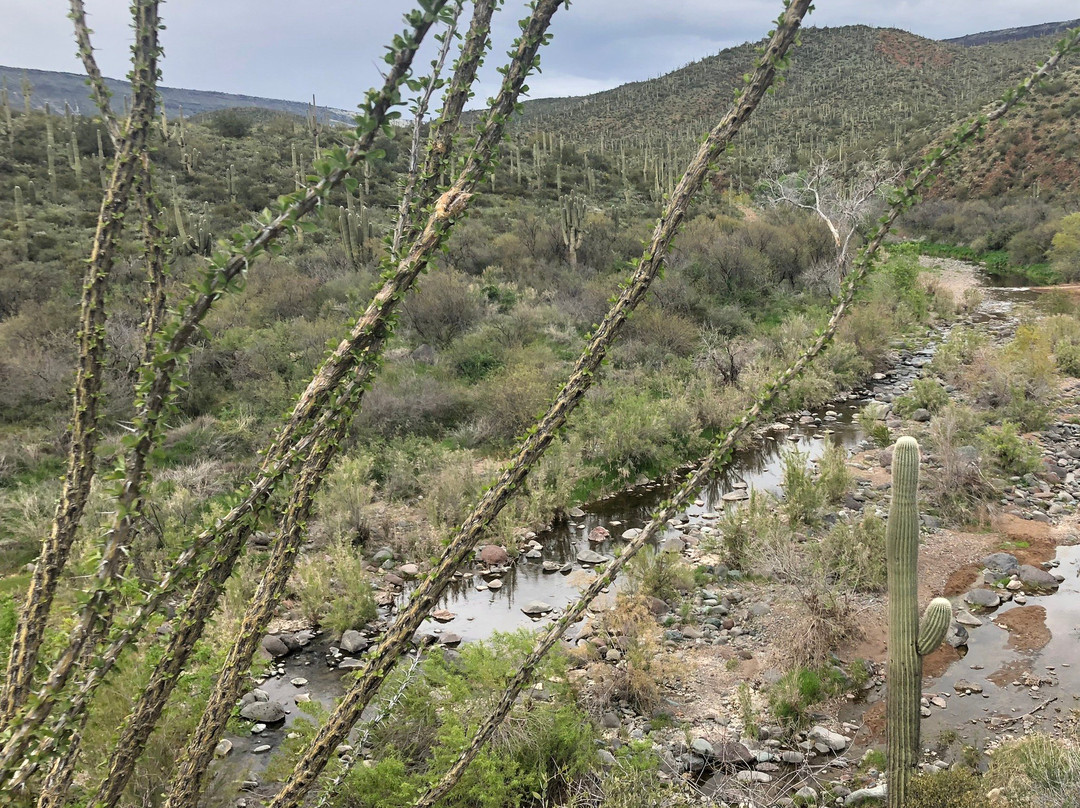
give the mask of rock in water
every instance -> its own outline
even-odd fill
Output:
[[[972,605],[984,608],[992,609],[1000,605],[1001,600],[999,595],[990,589],[982,588],[978,588],[970,591],[964,596],[965,601]]]
[[[451,611],[445,609],[441,609],[432,612],[430,617],[438,622],[443,623],[449,622],[456,618],[457,615]]]
[[[588,541],[595,543],[601,543],[608,540],[610,537],[610,533],[605,527],[597,526],[590,531],[588,535]]]
[[[503,547],[496,545],[487,545],[479,549],[479,557],[482,563],[489,565],[501,565],[509,563],[510,560],[509,555]]]
[[[553,610],[552,606],[542,601],[533,600],[520,609],[526,615],[534,617],[549,613]]]
[[[284,720],[286,713],[284,708],[279,702],[254,702],[243,707],[240,712],[241,717],[252,721],[269,724],[275,723]]]
[[[604,563],[609,559],[605,556],[590,549],[583,549],[578,551],[576,558],[580,563],[594,565]]]
[[[1031,565],[1021,565],[1018,570],[1017,575],[1027,590],[1044,591],[1056,590],[1059,586],[1059,582],[1055,576],[1044,570]]]
[[[352,654],[360,652],[366,649],[370,644],[369,640],[357,631],[352,629],[344,631],[339,645],[342,651],[348,654]]]

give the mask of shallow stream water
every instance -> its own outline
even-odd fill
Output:
[[[926,682],[926,692],[950,693],[947,710],[935,710],[923,723],[927,738],[946,728],[958,729],[967,740],[977,741],[993,732],[984,723],[992,715],[1010,717],[1026,712],[1054,694],[1060,699],[1037,714],[1040,720],[1060,719],[1060,708],[1073,706],[1076,694],[1080,694],[1080,580],[1077,576],[1080,548],[1060,548],[1060,570],[1067,578],[1058,595],[1029,598],[1028,604],[1045,606],[1052,637],[1043,649],[1021,653],[1008,648],[1008,633],[987,620],[982,627],[970,629],[969,653],[949,667],[939,679]],[[589,549],[611,557],[626,541],[620,538],[626,529],[643,527],[652,511],[671,494],[677,482],[641,485],[583,507],[584,515],[534,537],[543,548],[539,559],[521,558],[501,576],[502,588],[489,589],[480,574],[455,582],[437,607],[453,613],[453,618],[440,622],[429,619],[420,630],[440,638],[452,633],[465,642],[481,640],[499,632],[544,625],[578,596],[587,582],[588,568],[575,560],[579,549]],[[684,514],[691,522],[708,527],[724,507],[733,507],[723,496],[742,488],[779,493],[784,451],[794,447],[816,460],[829,440],[854,450],[865,437],[854,416],[873,395],[873,388],[849,395],[811,414],[812,423],[797,415],[763,430],[750,447],[738,453],[729,467],[710,482]],[[242,754],[264,744],[276,748],[299,713],[294,698],[302,692],[328,707],[343,693],[343,674],[325,665],[329,637],[321,637],[312,645],[285,658],[283,675],[270,677],[260,686],[291,711],[284,725],[250,736],[229,736],[236,746],[227,768],[239,766],[242,759],[254,772],[263,768],[269,756]],[[986,299],[975,320],[998,320],[1009,317],[1017,304],[1032,302],[1039,294],[1022,287],[995,287],[984,278]],[[999,686],[986,678],[1004,666],[1022,659],[1032,671],[1050,674],[1056,683],[1034,690],[1009,683]],[[909,355],[876,384],[885,385],[914,376],[933,356],[934,343]],[[520,607],[534,600],[548,603],[555,611],[539,620],[525,615]],[[958,696],[951,693],[956,680],[978,681],[984,688],[982,695]],[[612,538],[602,543],[589,542],[587,536],[594,527],[606,527]],[[571,573],[544,572],[543,562],[573,566]],[[308,681],[300,687],[290,683],[298,676]]]

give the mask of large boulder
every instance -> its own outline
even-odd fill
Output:
[[[339,646],[343,652],[349,655],[364,651],[370,645],[370,641],[358,631],[350,629],[345,631],[342,636],[340,641]]]
[[[266,635],[263,639],[261,644],[264,651],[266,651],[271,657],[276,658],[284,657],[290,653],[288,645],[279,637],[275,635]]]
[[[533,600],[520,609],[526,615],[535,617],[549,613],[553,610],[552,606],[542,601]]]
[[[503,547],[496,545],[485,545],[479,549],[479,558],[482,563],[489,566],[502,565],[509,563],[510,559],[508,552]]]
[[[1003,576],[1009,576],[1017,572],[1019,566],[1017,558],[1012,554],[1001,552],[997,552],[982,558],[980,563],[987,569],[993,573]]]
[[[1000,605],[1001,600],[999,595],[992,590],[985,588],[977,588],[968,592],[964,597],[965,601],[971,605],[983,608],[992,609]]]
[[[1022,565],[1018,568],[1017,575],[1027,590],[1046,591],[1056,590],[1059,586],[1059,583],[1056,577],[1052,574],[1040,568],[1030,565]]]
[[[272,701],[262,702],[257,701],[242,707],[240,711],[241,717],[255,722],[270,724],[284,720],[286,716],[285,708],[280,703]]]

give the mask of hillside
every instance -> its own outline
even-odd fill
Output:
[[[1059,36],[1067,30],[1080,25],[1080,19],[1070,21],[1052,22],[1029,26],[994,30],[947,39],[942,41],[967,46],[974,46],[997,42],[1006,42],[1036,37]]]
[[[767,99],[740,137],[724,171],[741,184],[752,183],[763,167],[775,164],[804,165],[815,155],[833,157],[876,155],[907,159],[919,152],[944,127],[999,96],[1048,51],[1053,39],[1045,36],[973,46],[930,40],[899,30],[850,26],[807,29],[793,59],[786,84]],[[592,152],[604,153],[640,148],[656,153],[675,152],[683,156],[715,119],[716,110],[727,103],[753,58],[753,45],[748,43],[700,60],[655,80],[628,84],[594,95],[570,99],[539,100],[526,103],[523,131],[553,131]]]
[[[956,165],[946,176],[947,195],[994,197],[1022,191],[1035,197],[1051,198],[1080,188],[1080,137],[1076,123],[1080,110],[1080,69],[1074,67],[1063,71],[1048,83],[1012,118],[962,155]]]
[[[0,65],[0,83],[6,83],[14,103],[23,104],[23,81],[28,81],[31,89],[30,104],[33,109],[41,109],[47,103],[57,110],[63,109],[65,103],[86,114],[96,109],[82,74],[17,68]],[[259,108],[301,116],[306,116],[310,103],[211,91],[176,88],[161,86],[159,90],[161,99],[169,116],[179,114],[181,107],[187,116],[230,108],[243,107]],[[351,115],[348,111],[325,107],[319,107],[321,117],[331,120],[348,121]],[[106,82],[115,97],[120,98],[129,92],[128,81],[108,78]]]

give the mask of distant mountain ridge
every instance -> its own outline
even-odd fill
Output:
[[[946,39],[941,41],[968,47],[993,43],[1008,42],[1063,34],[1066,30],[1080,26],[1080,19],[1075,19],[1070,21],[1052,22],[1029,26],[995,30]]]
[[[62,110],[65,102],[84,115],[93,115],[96,109],[83,75],[65,72],[18,68],[0,65],[0,82],[6,82],[12,104],[22,104],[21,85],[24,78],[31,84],[31,106],[36,109],[43,108],[46,102],[55,110]],[[213,91],[176,88],[160,86],[158,91],[169,116],[178,115],[182,106],[185,116],[229,108],[246,107],[264,109],[303,116],[309,112],[310,103]],[[121,106],[123,97],[130,92],[130,84],[125,80],[106,78],[106,82],[117,103]],[[319,117],[333,121],[350,121],[353,113],[346,110],[319,106]]]

